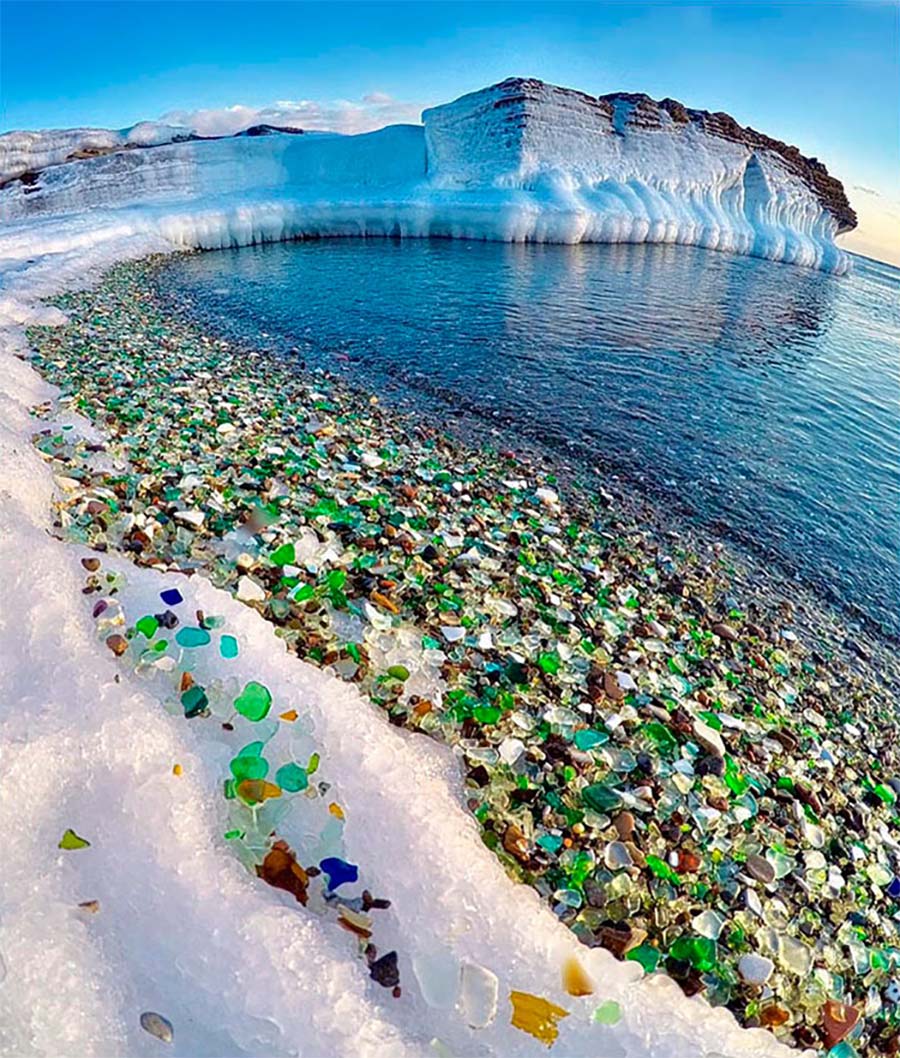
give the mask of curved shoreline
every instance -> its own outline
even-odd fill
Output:
[[[817,615],[829,617],[828,647],[850,664],[867,663],[886,684],[900,691],[900,665],[896,661],[896,648],[900,646],[900,633],[853,601],[824,578],[811,580],[809,571],[792,564],[788,555],[766,544],[750,532],[730,522],[705,516],[675,488],[668,488],[657,478],[638,474],[629,465],[575,437],[542,437],[532,421],[519,422],[458,393],[432,386],[424,387],[417,375],[409,377],[391,365],[381,382],[381,398],[401,414],[414,416],[447,415],[447,431],[463,443],[490,450],[507,447],[553,468],[560,481],[577,492],[578,502],[593,508],[598,487],[613,496],[615,504],[627,511],[634,520],[649,523],[660,541],[673,529],[699,552],[710,537],[728,548],[732,564],[740,568],[745,591],[761,590],[768,604],[776,605],[778,597],[798,597],[810,616],[804,623],[808,636],[818,638]],[[268,335],[265,342],[250,340],[243,325],[239,332],[229,328],[228,322],[194,304],[192,294],[167,288],[173,257],[161,258],[149,275],[163,310],[234,345],[244,345],[249,352],[261,348],[294,364],[298,354],[290,349],[287,336]],[[322,349],[315,358],[316,366],[366,398],[365,365],[353,359],[331,362]]]
[[[740,732],[743,729],[725,724],[726,729],[722,727],[712,729],[726,732],[714,738],[709,731],[711,721],[708,719],[700,720],[701,730],[703,732],[700,744],[692,740],[701,736],[697,735],[697,728],[688,721],[688,730],[684,729],[685,719],[678,717],[678,709],[683,706],[677,705],[673,711],[665,709],[662,716],[653,711],[661,707],[653,704],[653,701],[646,703],[639,702],[635,706],[627,700],[637,692],[638,699],[643,692],[638,690],[643,685],[643,681],[650,678],[652,672],[652,665],[647,667],[647,657],[649,656],[645,652],[639,665],[637,661],[629,663],[629,667],[639,674],[637,683],[632,679],[632,683],[635,683],[634,692],[617,679],[615,685],[611,684],[608,687],[604,676],[598,689],[597,697],[590,691],[590,679],[591,664],[589,663],[587,669],[579,670],[578,666],[575,666],[576,675],[580,671],[579,677],[583,686],[587,688],[589,700],[595,704],[591,709],[584,712],[583,720],[573,720],[568,716],[562,717],[557,721],[549,721],[550,730],[546,733],[542,741],[546,742],[551,735],[554,739],[549,743],[557,748],[548,758],[546,751],[543,752],[544,761],[553,760],[556,755],[558,765],[563,767],[563,771],[573,767],[579,773],[559,786],[559,777],[556,773],[560,769],[557,766],[550,769],[551,775],[556,776],[550,789],[558,787],[563,790],[563,803],[566,803],[566,798],[570,796],[565,792],[573,781],[575,784],[574,791],[587,788],[581,785],[580,771],[603,772],[605,758],[602,757],[603,746],[623,741],[641,748],[640,752],[653,755],[659,752],[659,761],[666,767],[666,755],[667,753],[671,753],[674,745],[681,747],[693,745],[695,749],[687,754],[686,757],[682,757],[689,764],[708,757],[719,757],[718,746],[723,738],[728,738],[730,744],[736,739],[739,743],[743,737]],[[731,632],[736,632],[736,639],[731,638],[731,635],[716,637],[716,633],[712,632],[712,636],[718,639],[718,642],[709,640],[709,648],[717,664],[725,663],[725,672],[731,671],[730,666],[737,659],[742,665],[747,665],[744,658],[744,645],[734,645],[735,643],[739,643],[746,639],[746,649],[752,653],[755,651],[758,656],[762,656],[768,651],[773,651],[780,655],[785,654],[786,657],[795,649],[791,644],[793,644],[793,640],[779,638],[777,635],[770,634],[767,630],[761,640],[759,636],[750,633],[740,633],[738,629],[731,628],[725,624],[725,620],[743,621],[744,618],[729,618],[729,615],[718,609],[715,600],[721,596],[726,584],[723,583],[722,570],[709,572],[695,569],[688,566],[685,575],[690,583],[698,578],[695,587],[691,587],[689,583],[682,584],[682,591],[687,590],[689,595],[683,596],[683,601],[689,604],[685,613],[691,612],[691,606],[700,606],[699,610],[696,610],[688,622],[690,623],[690,620],[698,622],[697,627],[710,630],[710,625],[717,623],[715,617],[723,627],[729,627]],[[405,438],[405,443],[411,444],[413,451],[418,443],[431,443],[438,446],[439,451],[444,452],[451,462],[455,459],[461,462],[463,466],[470,466],[473,458],[476,466],[480,466],[482,468],[487,467],[488,479],[496,485],[504,480],[504,475],[512,475],[512,474],[527,474],[529,477],[535,475],[535,467],[519,459],[509,459],[504,457],[485,457],[483,454],[474,455],[470,452],[467,454],[466,449],[458,444],[447,444],[437,435],[429,437],[426,432],[424,437],[420,436],[417,441],[414,430],[412,435],[406,431],[409,429],[405,423],[399,423],[392,421],[391,413],[381,414],[369,407],[368,411],[365,408],[359,406],[358,399],[349,396],[331,382],[326,382],[332,392],[336,396],[334,398],[338,405],[338,408],[345,407],[349,412],[365,419],[366,427],[376,436],[379,432],[391,431],[391,432],[399,432]],[[536,830],[520,826],[527,812],[518,811],[512,814],[516,819],[511,818],[510,815],[503,810],[498,813],[490,806],[481,821],[483,826],[486,820],[490,825],[484,832],[495,836],[488,843],[496,846],[508,869],[515,874],[522,876],[534,873],[539,878],[551,868],[556,852],[546,845],[539,845],[530,840],[535,837]],[[552,709],[553,703],[569,692],[566,691],[566,683],[557,684],[557,678],[560,670],[565,672],[568,668],[572,653],[566,657],[560,652],[559,645],[555,649],[556,659],[550,659],[545,664],[538,659],[554,653],[553,650],[542,650],[537,652],[528,649],[523,655],[521,664],[528,668],[529,682],[528,682],[528,691],[522,691],[521,694],[536,694],[538,700],[544,703],[544,708],[548,706]],[[524,490],[512,489],[513,495],[520,492],[523,494],[516,497],[516,502],[518,503],[526,503],[532,512],[524,521],[527,525],[532,517],[537,516],[539,521],[545,516],[549,520],[549,524],[557,524],[558,522],[561,524],[568,517],[564,512],[566,506],[560,507],[560,497],[556,493],[555,483],[527,486]],[[671,867],[668,874],[660,868],[659,872],[654,868],[648,870],[645,864],[652,862],[647,859],[647,849],[641,849],[639,844],[635,849],[644,858],[645,866],[641,867],[634,851],[629,851],[632,865],[624,870],[632,878],[637,867],[637,877],[640,885],[646,886],[648,894],[661,892],[664,888],[669,886],[668,901],[674,904],[679,899],[677,891],[681,886],[681,877],[677,881],[670,876],[679,872]],[[386,684],[379,684],[380,692],[385,695],[385,707],[394,711],[394,720],[407,726],[430,726],[430,721],[425,723],[426,718],[436,712],[434,706],[440,703],[431,702],[432,708],[424,711],[415,723],[410,718],[415,713],[415,707],[412,710],[403,709],[405,695],[402,687],[395,686],[397,684],[405,685],[411,674],[409,672],[402,678],[395,673]],[[271,602],[278,597],[279,591],[285,590],[277,588],[272,592],[271,588],[275,587],[275,581],[269,584],[271,578],[268,572],[272,568],[271,553],[267,559],[264,552],[258,558],[242,576],[248,577],[255,572],[263,591],[262,599],[259,599],[258,595],[255,598],[259,599],[259,604],[257,607],[265,612],[269,619],[274,619],[284,627],[284,613],[279,616],[271,610]],[[486,712],[480,720],[470,714],[462,721],[463,724],[469,720],[475,720],[476,727],[474,732],[470,725],[470,730],[468,735],[463,735],[464,740],[470,741],[473,737],[477,743],[480,741],[487,745],[482,745],[482,749],[490,749],[504,741],[508,741],[511,736],[504,732],[501,739],[496,744],[491,729],[496,728],[502,731],[503,724],[502,710],[499,716],[493,715],[496,706],[485,706],[484,704],[476,707],[489,710],[489,715]],[[628,525],[628,518],[624,519],[625,525],[618,527],[617,531],[623,529],[628,542],[621,556],[615,550],[615,547],[612,550],[612,558],[611,558],[611,568],[619,571],[631,569],[634,576],[634,566],[632,562],[624,562],[624,559],[628,556],[630,548],[636,549],[634,554],[640,555],[644,553],[644,549],[646,548],[646,540],[642,540],[642,534],[639,533],[635,539],[630,539],[629,534],[635,533],[633,525]],[[493,780],[489,774],[487,784],[479,781],[483,778],[481,771],[490,771],[498,761],[485,759],[483,753],[479,756],[478,753],[469,757],[469,796],[474,797],[477,803],[481,794],[478,791],[483,789],[485,785],[492,786]],[[651,631],[651,634],[645,632],[636,632],[633,627],[634,621],[627,614],[629,607],[625,602],[611,607],[610,612],[613,615],[613,624],[617,625],[620,621],[625,621],[619,635],[624,634],[627,631],[629,633],[629,637],[635,637],[638,643],[643,639],[650,638],[665,643],[669,636],[659,636]],[[694,987],[699,980],[701,980],[704,973],[708,973],[708,970],[702,970],[691,961],[695,959],[700,961],[704,960],[702,951],[699,955],[692,949],[684,954],[688,956],[687,960],[674,958],[674,963],[685,962],[686,970],[679,970],[678,966],[670,966],[671,971],[682,973],[686,986]],[[573,745],[571,736],[577,733],[578,730],[592,731],[602,736],[604,732],[601,728],[605,728],[606,739],[599,738],[591,744],[600,748],[594,754],[590,747],[584,749],[576,744],[575,749],[570,748],[562,752],[564,747]],[[431,482],[407,477],[406,480],[399,480],[392,486],[392,490],[402,488],[404,485],[416,490],[422,489],[424,494],[438,498],[442,492],[442,487],[436,490]],[[591,838],[582,847],[593,849],[595,845],[598,850],[602,850],[602,848],[616,843],[616,838],[610,842],[611,826],[618,832],[619,829],[608,819],[605,827],[601,825],[596,838]],[[524,685],[518,682],[518,672],[510,676],[501,674],[497,681],[488,680],[484,685],[486,687],[499,685],[506,692],[514,695],[520,693],[517,689]],[[624,702],[630,708],[636,710],[634,719],[629,716],[621,720],[612,729],[599,722],[600,715],[605,715],[607,720],[625,707],[617,705],[616,703]],[[456,564],[461,555],[468,551],[464,545],[467,543],[467,533],[459,545],[444,545],[450,548],[448,558],[451,560],[447,568],[447,573],[454,575],[457,573]],[[738,779],[734,784],[739,787],[743,787],[743,791],[739,794],[730,785],[727,792],[720,789],[721,784],[717,785],[713,782],[712,785],[717,791],[710,796],[727,798],[744,796],[752,786],[744,786],[743,780]],[[381,476],[376,473],[386,458],[376,454],[376,458],[382,462],[375,463],[366,470],[367,464],[363,463],[353,472],[361,474],[364,481],[367,477],[376,480]],[[93,297],[104,297],[110,294],[110,282],[107,281],[96,294],[83,295],[83,298],[65,299],[68,308],[74,304],[77,305],[80,299],[89,306]],[[345,581],[340,586],[327,588],[326,596],[333,611],[343,609],[343,604],[333,598],[334,591],[344,596],[344,603],[348,601],[348,593],[343,591]],[[276,381],[289,386],[292,382],[301,388],[311,385],[315,387],[317,380],[292,379],[288,372],[278,379]],[[780,803],[787,803],[784,797],[773,798],[767,795],[765,786],[761,794],[765,799],[773,801],[773,808],[767,810],[775,813],[773,818],[777,819],[781,808],[778,807]],[[221,570],[217,576],[224,576],[224,582],[234,591],[239,583],[239,579],[233,572]],[[619,655],[617,647],[609,653],[609,660],[604,664],[607,670],[615,670],[615,665],[623,663]],[[682,607],[682,602],[677,599],[678,592],[669,595],[666,606],[676,614]],[[581,591],[577,584],[567,584],[565,579],[555,582],[556,588],[552,589],[554,592],[558,590],[564,594],[574,587],[576,591]],[[60,367],[59,382],[74,381],[73,375],[70,373],[71,364],[68,363]],[[239,365],[232,356],[226,359],[232,371],[240,372],[242,370],[250,375],[250,365],[244,365],[243,368]],[[656,590],[652,583],[642,583],[637,596],[628,595],[628,599],[636,598],[647,590],[654,599]],[[588,523],[576,532],[569,545],[571,549],[575,548],[575,540],[583,533],[593,533],[594,530]],[[643,612],[644,603],[640,603],[636,609],[640,610],[642,622],[652,621],[659,625],[658,615],[649,617]],[[637,716],[645,708],[651,709],[648,716],[652,715],[652,719],[645,719],[643,725],[636,725]],[[576,911],[580,914],[580,909],[594,906],[584,900],[584,880],[581,883],[582,899]],[[393,612],[391,607],[384,607],[376,600],[376,613],[380,611],[382,617]],[[695,858],[703,852],[693,848],[687,850],[690,854],[687,861],[689,867]],[[444,636],[447,643],[458,643],[469,637],[467,632],[460,638],[454,632],[454,638],[450,639]],[[561,829],[564,834],[567,829],[571,829],[571,827],[584,825],[584,818],[577,824],[570,822],[561,828],[559,827],[554,828],[558,830]],[[317,533],[326,534],[326,526],[317,523],[317,516],[313,517],[312,524],[316,525]],[[81,377],[80,384],[89,390],[94,383],[87,376]],[[740,953],[739,948],[723,957],[727,961],[731,959],[733,964]],[[267,378],[265,384],[256,387],[256,392],[266,391],[270,385],[274,385],[273,381]],[[567,804],[569,811],[581,812],[583,814],[583,809],[574,807],[579,803],[577,799]],[[126,310],[124,318],[124,334],[132,334]],[[452,608],[440,611],[444,615],[451,614],[443,617],[442,620],[451,620],[455,610]],[[55,343],[52,332],[39,341],[48,342],[51,349]],[[710,779],[721,778],[722,773],[719,773],[717,777],[715,767],[704,775]],[[644,843],[647,840],[647,830],[644,826],[639,826],[639,831],[642,836],[639,842]],[[797,742],[797,746],[810,736],[794,734],[791,736]],[[618,943],[621,939],[612,936],[606,936],[607,946],[611,946],[615,942]],[[557,534],[549,533],[546,543],[540,543],[542,549],[551,543]],[[875,821],[883,818],[879,815],[883,811],[883,808],[876,808],[872,814]],[[750,1024],[761,1016],[759,1013],[744,1016]],[[499,549],[498,554],[504,551],[503,541],[500,537],[494,542]],[[680,571],[673,569],[666,575],[680,580]],[[54,370],[45,357],[43,367],[52,375]],[[406,534],[409,530],[408,524],[404,527],[403,521],[395,528]],[[644,729],[652,729],[656,736],[648,741]],[[408,667],[397,661],[393,666],[387,664],[384,669]],[[670,717],[675,717],[674,726],[669,729],[669,720],[664,719],[667,711]],[[715,711],[711,704],[701,711],[704,716]],[[121,423],[121,418],[116,411],[111,412],[113,425],[117,420]],[[623,740],[615,734],[616,731],[628,731],[628,736]],[[490,650],[486,647],[479,647],[476,653],[487,654],[490,656]],[[377,587],[373,591],[390,601],[394,601],[390,595],[385,596],[383,591],[378,591]],[[402,492],[399,494],[406,497],[408,504],[412,504],[416,498],[415,494],[412,498]],[[340,437],[340,418],[331,423],[337,430]],[[495,524],[498,529],[502,523],[505,525],[508,515],[502,514],[501,522]],[[421,544],[414,547],[413,551],[408,553],[415,556],[421,550]],[[729,708],[732,713],[736,712],[736,706],[740,703],[732,701]],[[659,780],[647,777],[646,781],[655,787]],[[374,547],[376,557],[387,544]],[[583,579],[583,574],[577,574],[577,565],[573,567],[572,575]],[[515,834],[509,838],[510,828],[516,826],[518,830],[518,834]],[[446,741],[449,734],[452,732],[452,727],[441,734]],[[387,534],[387,541],[395,539],[398,533]],[[302,636],[296,639],[294,641],[298,647],[302,647]],[[173,353],[173,364],[178,364],[178,352]],[[141,288],[138,280],[138,285],[130,288],[133,294]],[[658,856],[656,858],[665,867],[667,859]],[[321,658],[312,657],[312,660],[323,662],[328,651]],[[640,812],[647,809],[634,805],[640,819]],[[650,553],[660,557],[657,548],[651,548]],[[787,720],[791,712],[790,709],[782,716],[782,720]],[[529,777],[529,782],[538,782],[536,774]],[[547,495],[541,496],[534,489],[543,489]],[[465,655],[460,659],[452,659],[454,665],[458,662],[458,661],[466,661]],[[651,847],[656,847],[658,837],[653,837]],[[817,661],[813,667],[817,672],[822,665]],[[806,1027],[800,1022],[795,1027],[798,1031]],[[732,771],[730,774],[733,776],[742,774],[739,767],[737,772]],[[402,601],[395,603],[405,613]],[[523,649],[515,646],[509,646],[513,652]],[[810,1039],[800,1040],[795,1038],[796,1042],[810,1043]],[[491,517],[487,517],[487,527],[493,524]],[[604,531],[608,532],[608,528],[600,527],[600,538]],[[124,289],[129,289],[127,276],[124,282]],[[580,521],[568,522],[568,525],[580,525]],[[611,928],[603,925],[601,922],[595,927],[603,929],[603,928]],[[537,866],[529,864],[537,856]],[[549,866],[541,861],[549,858],[551,861]],[[90,397],[84,410],[90,410]],[[781,746],[782,752],[789,753],[786,746]],[[205,529],[200,534],[202,537],[209,535]],[[713,703],[715,700],[708,693],[705,695]],[[656,730],[661,727],[668,730],[668,735],[665,732]],[[549,576],[549,574],[537,574],[539,582],[542,576]],[[444,652],[453,656],[453,648]],[[780,1030],[780,1035],[785,1036],[787,1029]],[[137,550],[137,554],[142,554],[146,547]],[[555,548],[550,548],[550,552],[559,555]],[[136,361],[132,364],[133,369],[140,366]],[[601,616],[601,623],[611,619]],[[135,275],[140,276],[140,268],[137,268],[135,271]],[[292,606],[288,605],[288,612],[293,614]],[[389,624],[394,625],[393,617],[388,619]],[[627,668],[618,671],[628,675]],[[691,871],[682,868],[683,873],[691,874]],[[778,1020],[772,1021],[772,1025],[778,1027]],[[618,516],[613,514],[613,527]],[[514,529],[517,534],[521,535],[522,529]],[[662,783],[661,788],[665,787],[668,790],[668,783]],[[705,788],[709,786],[708,782],[700,784]],[[637,948],[644,948],[643,942],[637,945]],[[321,409],[322,416],[326,417],[325,409]],[[363,605],[360,612],[368,613]],[[569,763],[560,765],[560,761],[567,760]],[[369,621],[376,623],[370,613]],[[473,751],[478,749],[478,745],[470,747]],[[830,737],[838,737],[832,730]],[[723,760],[730,755],[723,752]],[[478,773],[477,779],[473,779],[473,773]],[[848,681],[853,681],[849,674],[846,677]],[[542,616],[540,622],[546,624],[546,621]],[[447,627],[460,627],[459,623]],[[436,650],[437,647],[428,647],[428,650]],[[503,530],[503,535],[508,535],[507,529]],[[293,591],[296,588],[296,584],[288,590]],[[670,675],[675,676],[675,670],[671,670]],[[480,736],[475,736],[475,731],[480,731]],[[619,786],[612,787],[614,791],[620,789]],[[674,773],[670,771],[667,773],[670,778]],[[452,486],[452,474],[448,484]],[[449,682],[447,685],[451,690],[454,689]],[[193,341],[199,337],[195,332]],[[463,599],[465,600],[469,597],[463,593]],[[175,336],[175,342],[178,344],[178,335]],[[431,559],[426,559],[426,563],[431,564]],[[116,301],[114,292],[111,296],[113,297],[113,301]],[[775,664],[783,664],[785,662],[777,661]],[[659,773],[651,771],[650,776]],[[597,915],[591,921],[597,922]],[[764,1004],[764,1011],[770,1008]],[[599,539],[597,544],[590,546],[599,547]],[[401,624],[405,623],[405,617],[402,618]],[[314,597],[319,598],[315,595],[317,589],[314,588]],[[522,846],[520,838],[526,842]],[[589,722],[596,726],[588,727]],[[540,892],[542,889],[541,885],[537,885]],[[328,529],[329,533],[334,533],[334,530]],[[565,555],[558,556],[568,560]],[[589,574],[592,579],[596,573]],[[708,679],[710,677],[701,677],[702,680]],[[542,638],[546,639],[546,634],[542,634]],[[797,672],[803,669],[801,664]],[[757,814],[761,811],[757,805]],[[124,429],[127,437],[128,428]],[[163,536],[168,534],[168,530],[163,533]],[[292,642],[291,637],[288,637],[288,642]],[[717,677],[712,677],[713,684]],[[614,794],[621,799],[621,794]],[[562,915],[565,920],[567,912]],[[588,824],[588,830],[591,829],[591,824]],[[136,486],[140,490],[140,482]],[[793,727],[790,722],[786,726]],[[600,915],[600,919],[608,916]],[[153,355],[158,355],[159,349]],[[751,740],[751,746],[756,744]],[[599,785],[609,785],[602,782]],[[651,858],[657,854],[651,853]],[[153,413],[156,414],[158,412],[157,408]],[[389,466],[391,461],[390,459],[387,460]],[[633,767],[625,774],[628,775]],[[570,737],[566,738],[567,731]],[[828,814],[829,821],[832,815]],[[86,362],[81,369],[84,370]],[[544,768],[538,770],[542,773]],[[327,413],[328,418],[332,413]],[[477,476],[472,481],[477,481]],[[527,714],[529,709],[524,709]],[[605,766],[608,773],[609,767]],[[825,817],[826,813],[823,812],[823,818]],[[151,349],[145,351],[151,353]],[[747,622],[748,624],[753,624],[754,622]],[[488,732],[486,738],[484,732]],[[473,764],[473,761],[481,761]],[[593,796],[599,797],[599,793]],[[482,801],[483,806],[487,802]],[[818,826],[818,823],[810,825]],[[612,921],[616,921],[614,915]],[[790,739],[784,740],[789,743]],[[741,762],[743,757],[738,758]],[[113,280],[114,284],[118,279]],[[757,853],[750,853],[751,856]],[[127,404],[127,394],[125,398]],[[171,561],[172,555],[168,559]],[[602,649],[606,652],[606,647]],[[712,745],[713,749],[708,748]],[[439,518],[445,515],[439,515]],[[764,738],[761,741],[766,742]],[[765,751],[771,753],[771,750]],[[822,811],[821,805],[819,811]],[[318,621],[318,617],[316,617],[316,621]],[[665,841],[663,841],[663,845],[665,845]]]

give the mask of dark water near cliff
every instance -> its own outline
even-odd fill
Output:
[[[839,278],[763,261],[669,246],[512,246],[486,243],[334,239],[210,253],[176,259],[159,274],[162,295],[189,307],[214,329],[296,350],[311,365],[349,369],[350,376],[373,389],[399,386],[432,414],[485,419],[500,426],[508,443],[527,435],[563,452],[567,460],[598,466],[650,487],[662,502],[689,509],[697,520],[739,540],[786,571],[826,588],[835,599],[896,634],[900,627],[900,271],[859,258],[851,276]]]

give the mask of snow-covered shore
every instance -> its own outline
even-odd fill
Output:
[[[530,889],[509,881],[461,803],[456,765],[449,752],[395,728],[354,689],[289,655],[261,617],[199,577],[180,583],[187,609],[220,614],[241,645],[236,677],[264,680],[276,699],[308,716],[346,822],[344,847],[372,890],[394,902],[383,918],[386,941],[400,950],[405,996],[398,1002],[368,979],[350,936],[245,873],[221,835],[221,747],[163,709],[150,684],[120,666],[94,634],[79,550],[50,536],[54,479],[28,440],[35,427],[30,408],[58,397],[28,366],[24,324],[62,322],[40,299],[99,278],[111,263],[184,247],[210,248],[306,235],[359,234],[449,235],[562,241],[657,238],[754,252],[840,271],[827,220],[789,174],[765,173],[782,181],[770,228],[748,226],[718,162],[715,181],[679,188],[669,179],[637,189],[624,168],[614,187],[599,192],[551,167],[480,181],[455,173],[436,124],[427,156],[423,130],[407,125],[360,137],[286,137],[169,144],[47,168],[37,189],[7,189],[0,208],[0,435],[0,681],[7,705],[0,723],[0,816],[6,841],[0,894],[0,1054],[158,1054],[161,1046],[138,1026],[141,1010],[159,1010],[176,1025],[172,1053],[401,1056],[430,1054],[515,1056],[547,1053],[539,1042],[509,1025],[511,988],[546,996],[568,1008],[553,1054],[605,1058],[757,1058],[791,1053],[766,1032],[740,1030],[729,1012],[683,996],[675,982],[581,945]],[[444,1003],[426,1002],[424,985],[439,971],[452,982],[463,963],[486,968],[499,978],[498,1016],[485,1028],[471,1028],[450,986]],[[120,598],[130,620],[147,611],[173,579],[113,557],[104,568],[127,574]],[[596,984],[595,995],[580,999],[560,993],[561,966],[575,954]],[[591,1020],[599,1000],[619,1002],[623,1020],[607,1027]],[[92,841],[88,850],[60,851],[56,843],[69,826]],[[50,420],[87,432],[87,423],[57,404]],[[99,900],[99,914],[78,911],[78,903]]]
[[[617,963],[605,949],[585,949],[530,889],[509,881],[461,804],[457,764],[447,751],[396,729],[352,688],[289,655],[262,617],[204,581],[137,569],[120,557],[104,558],[104,570],[126,574],[119,598],[128,622],[158,606],[159,592],[175,585],[185,594],[184,610],[219,614],[241,645],[233,676],[265,681],[280,708],[296,706],[323,756],[322,773],[346,816],[344,847],[370,889],[394,902],[379,920],[379,941],[400,951],[405,998],[397,1002],[367,977],[353,938],[245,873],[222,837],[222,746],[197,727],[165,712],[151,682],[122,668],[94,633],[90,597],[83,594],[82,550],[50,536],[54,480],[27,438],[37,425],[28,410],[57,396],[29,367],[20,330],[3,329],[0,380],[0,583],[0,678],[8,704],[0,729],[0,747],[5,763],[0,809],[6,840],[0,895],[0,952],[8,975],[0,988],[0,1054],[152,1054],[160,1047],[138,1027],[140,1010],[159,1010],[176,1025],[173,1053],[347,1055],[526,1055],[546,1053],[540,1043],[509,1025],[511,988],[547,997],[569,1010],[553,1052],[560,1055],[757,1058],[788,1053],[767,1032],[739,1030],[730,1013],[684,997],[677,985],[659,974],[643,980],[637,963]],[[422,997],[428,981],[451,979],[465,963],[488,969],[500,979],[497,1017],[487,1028],[471,1029],[452,992],[436,1005]],[[575,954],[596,984],[595,995],[579,999],[561,992],[560,969]],[[619,1002],[623,1020],[609,1027],[591,1021],[598,1001]],[[48,421],[90,435],[91,428],[62,403]],[[92,842],[90,848],[66,853],[55,846],[68,826]],[[99,914],[79,911],[78,903],[99,900]]]

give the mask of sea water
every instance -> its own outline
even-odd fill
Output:
[[[353,381],[376,391],[399,391],[432,413],[489,423],[511,442],[527,439],[553,447],[568,461],[621,475],[704,524],[822,588],[854,617],[900,633],[900,271],[859,257],[850,276],[839,277],[771,262],[677,246],[631,245],[515,245],[459,241],[326,239],[179,257],[164,267],[159,279],[162,296],[186,304],[214,330],[290,351],[303,365],[346,370]]]

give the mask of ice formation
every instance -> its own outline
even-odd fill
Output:
[[[0,135],[0,185],[28,174],[35,174],[50,166],[135,147],[149,147],[191,139],[191,129],[148,121],[144,121],[123,130],[112,130],[92,128],[77,128],[60,130],[14,131]]]
[[[188,607],[222,614],[241,642],[240,675],[264,680],[278,699],[303,702],[347,818],[345,847],[376,890],[392,898],[388,940],[401,954],[405,998],[396,1002],[362,972],[351,938],[246,874],[221,837],[220,747],[204,741],[198,729],[166,714],[140,677],[122,672],[92,632],[77,549],[49,535],[54,481],[30,442],[32,405],[58,397],[29,367],[22,324],[59,322],[61,314],[38,299],[94,278],[111,262],[180,247],[217,247],[304,235],[367,234],[446,235],[511,239],[674,238],[841,269],[842,259],[830,240],[841,222],[801,177],[768,153],[719,139],[698,127],[633,129],[616,105],[609,130],[599,109],[541,85],[539,121],[508,83],[425,114],[425,128],[400,126],[361,136],[269,136],[166,144],[65,163],[72,151],[110,146],[78,133],[18,144],[29,173],[42,158],[40,175],[0,191],[0,602],[0,680],[6,705],[0,723],[0,825],[5,841],[0,887],[0,1054],[151,1054],[162,1046],[140,1027],[140,1012],[158,1011],[174,1024],[173,1054],[385,1056],[547,1054],[542,1044],[511,1025],[511,992],[560,998],[560,970],[574,954],[599,987],[595,997],[567,998],[554,1055],[617,1058],[758,1058],[792,1054],[764,1031],[739,1029],[730,1013],[684,996],[675,982],[581,945],[530,889],[510,882],[460,802],[456,763],[447,751],[395,728],[351,687],[290,656],[261,617],[198,577],[180,584]],[[129,574],[122,605],[143,613],[172,578],[110,559]],[[56,843],[68,827],[92,841],[88,850],[58,851]],[[623,1011],[615,1025],[591,1020],[597,1002]],[[61,420],[81,431],[90,428],[62,404]],[[77,911],[80,901],[101,901],[96,917]]]
[[[856,224],[840,185],[818,161],[736,123],[726,115],[690,110],[673,101],[624,94],[595,98],[535,81],[513,79],[423,112],[424,126],[395,126],[356,136],[280,134],[171,143],[143,150],[122,150],[34,171],[41,158],[57,160],[73,149],[65,134],[49,134],[33,148],[10,141],[3,169],[9,173],[29,163],[29,176],[0,190],[0,218],[11,232],[40,218],[91,211],[88,225],[95,239],[151,235],[173,246],[211,248],[306,236],[345,235],[445,236],[509,241],[582,242],[676,242],[747,254],[838,272],[847,269],[847,256],[835,246],[834,236]],[[41,229],[59,246],[84,224],[65,217]],[[127,134],[144,141],[179,136],[137,126]]]

